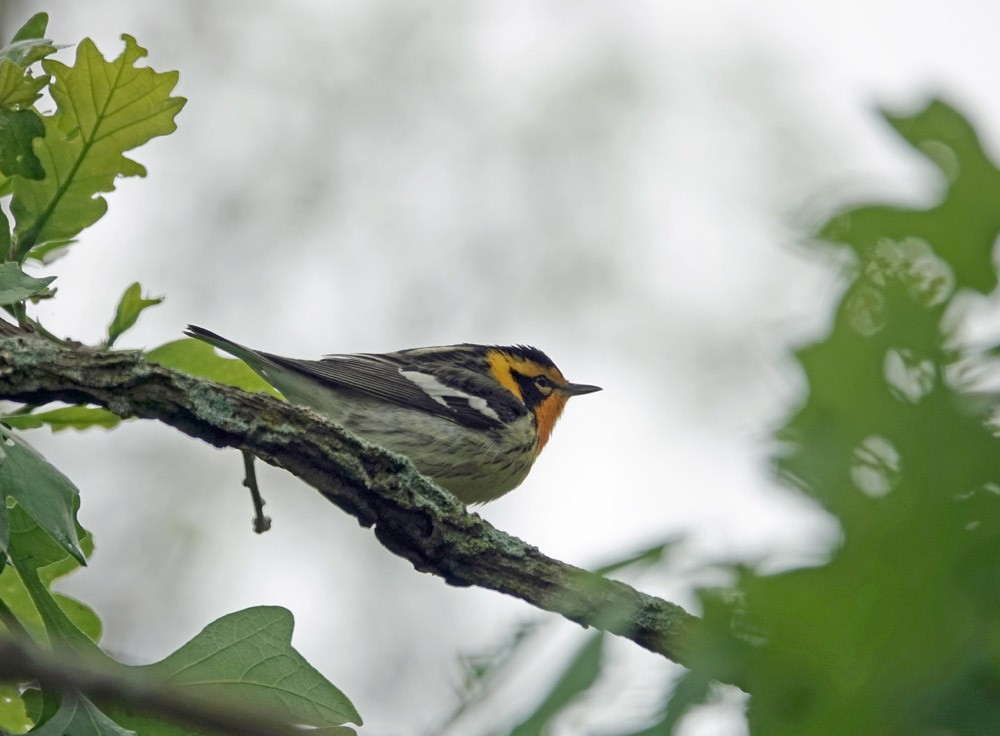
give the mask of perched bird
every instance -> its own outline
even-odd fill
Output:
[[[543,351],[527,346],[489,346],[470,344],[410,349],[392,353],[329,355],[320,360],[291,359],[247,348],[202,328],[190,325],[185,332],[242,360],[293,403],[309,406],[367,440],[409,457],[417,469],[467,504],[490,502],[522,483],[547,441],[569,397],[600,391],[598,386],[569,383]]]

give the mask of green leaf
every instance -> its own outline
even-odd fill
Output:
[[[71,406],[39,413],[11,415],[0,417],[0,422],[16,429],[33,429],[48,425],[53,432],[58,432],[70,429],[83,430],[95,427],[110,429],[115,427],[122,421],[120,417],[105,409],[99,407],[79,406]]]
[[[36,429],[44,426],[43,422],[30,413],[24,414],[13,414],[0,417],[0,423],[13,429],[22,430]]]
[[[4,583],[4,600],[28,629],[47,636],[55,644],[70,645],[80,653],[90,655],[100,661],[110,661],[95,644],[95,637],[100,635],[100,623],[82,604],[52,593],[49,589],[54,579],[76,569],[80,564],[75,560],[69,561],[65,552],[20,505],[7,509],[10,527],[7,556],[21,586],[5,578],[10,569],[4,571],[0,578]],[[42,631],[36,627],[40,620]]]
[[[220,357],[211,345],[195,339],[183,339],[164,344],[146,354],[147,360],[165,367],[182,371],[190,375],[237,387],[252,392],[262,392],[281,397],[278,392],[240,360]]]
[[[75,511],[78,500],[78,491],[71,481],[24,441],[0,426],[0,437],[3,456],[0,460],[0,498],[5,502],[0,502],[0,551],[11,553],[7,536],[7,499],[13,499],[24,509],[59,546],[82,564],[86,564],[84,554],[80,547],[75,521]]]
[[[74,238],[66,240],[53,240],[33,247],[27,254],[26,259],[34,260],[46,265],[54,262],[65,255],[69,246],[77,242]]]
[[[39,12],[29,18],[15,34],[12,39],[12,43],[20,42],[25,40],[40,39],[45,36],[49,18],[47,13],[43,12]]]
[[[46,32],[48,17],[47,13],[38,13],[30,18],[15,34],[10,44],[0,49],[0,63],[5,60],[10,60],[22,67],[26,67],[56,51],[56,47],[44,38]]]
[[[114,318],[108,329],[108,337],[105,343],[107,347],[111,347],[120,335],[132,327],[136,322],[142,311],[152,306],[158,305],[163,301],[163,297],[145,298],[141,297],[141,285],[137,281],[128,287],[123,294],[118,304]]]
[[[22,693],[22,695],[28,717],[35,723],[39,722],[45,714],[45,706],[43,693],[38,687],[25,687]],[[52,713],[58,708],[53,707]]]
[[[0,263],[6,260],[11,251],[11,237],[9,220],[1,208],[0,211]],[[0,197],[5,196],[0,191]],[[4,180],[9,182],[9,179]]]
[[[596,682],[602,668],[604,632],[597,632],[590,636],[567,666],[563,673],[534,712],[520,724],[511,731],[511,736],[540,736],[548,732],[551,722],[570,704]]]
[[[24,300],[43,291],[46,287],[54,281],[55,277],[34,278],[23,272],[17,263],[10,262],[0,264],[0,305],[5,305]]]
[[[0,50],[0,61],[10,61],[23,68],[27,67],[56,52],[59,48],[46,39],[26,39],[12,43]]]
[[[55,79],[49,88],[57,107],[56,114],[44,117],[46,136],[35,141],[35,151],[47,176],[39,182],[16,177],[11,207],[16,223],[14,232],[20,258],[37,244],[76,237],[81,230],[97,221],[107,210],[106,200],[97,194],[112,191],[117,176],[145,176],[145,168],[122,153],[175,130],[174,118],[186,100],[169,96],[179,77],[176,72],[158,73],[147,67],[136,67],[135,63],[147,54],[127,33],[124,52],[112,62],[107,62],[88,38],[79,44],[75,64],[71,67],[50,59],[43,61],[43,69]]]
[[[11,111],[17,107],[26,108],[31,107],[41,96],[41,92],[49,84],[49,78],[45,76],[36,77],[15,62],[9,59],[0,60],[0,108],[6,108]],[[42,126],[39,120],[37,127]],[[37,132],[34,138],[41,134]]]
[[[44,135],[44,126],[39,116],[32,110],[8,110],[0,108],[0,172],[6,176],[18,175],[30,179],[40,179],[44,177],[44,171],[32,148],[32,140]]]
[[[293,619],[291,612],[279,607],[255,607],[227,615],[210,624],[190,641],[161,662],[136,669],[166,680],[168,684],[180,686],[200,697],[224,699],[229,705],[268,710],[278,718],[294,723],[322,727],[336,726],[349,722],[361,725],[360,716],[345,695],[318,672],[291,646]]]
[[[136,732],[125,729],[110,719],[87,698],[73,691],[64,691],[59,709],[49,720],[31,732],[33,736],[136,736]]]
[[[33,724],[27,713],[24,701],[17,685],[0,683],[0,733],[22,734],[28,730]]]
[[[0,598],[14,614],[23,627],[39,640],[44,640],[46,633],[45,624],[28,588],[18,575],[14,567],[8,566],[0,572]],[[74,626],[94,642],[98,641],[102,632],[102,622],[91,608],[71,597],[49,591],[50,596]],[[58,548],[53,548],[44,555],[51,561],[38,568],[36,572],[39,581],[50,591],[53,581],[66,576],[80,568],[79,562]],[[16,518],[18,514],[25,514],[21,508],[12,509],[16,528],[15,543],[20,544],[23,535],[40,535],[41,539],[36,543],[32,540],[25,540],[25,546],[29,549],[36,549],[47,544],[53,545],[32,520]],[[91,534],[81,533],[81,547],[88,556],[94,551]]]

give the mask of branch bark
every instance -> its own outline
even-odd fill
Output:
[[[475,585],[505,593],[576,622],[628,638],[643,647],[684,665],[688,658],[687,644],[700,620],[673,603],[543,555],[538,549],[502,532],[466,509],[453,497],[419,474],[408,460],[357,438],[314,412],[266,396],[208,382],[152,364],[138,351],[102,351],[81,346],[59,346],[32,333],[16,332],[8,326],[0,329],[0,398],[38,404],[54,401],[100,405],[120,416],[159,420],[209,444],[250,452],[267,463],[286,469],[374,532],[385,548],[410,561],[417,570],[434,574],[455,586]]]

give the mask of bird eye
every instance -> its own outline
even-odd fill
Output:
[[[539,389],[550,389],[554,386],[551,381],[547,376],[543,375],[539,375],[534,378],[534,382]]]

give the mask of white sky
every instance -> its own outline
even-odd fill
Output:
[[[121,182],[106,217],[55,267],[60,297],[40,314],[51,329],[96,342],[121,291],[133,280],[168,298],[120,342],[122,347],[153,346],[178,337],[191,321],[253,345],[298,357],[464,341],[537,343],[574,380],[602,385],[605,392],[574,400],[530,479],[508,497],[477,511],[498,526],[573,564],[592,565],[677,533],[687,539],[669,573],[642,579],[640,587],[689,605],[704,562],[741,555],[785,565],[830,541],[832,526],[767,476],[768,436],[804,388],[787,347],[820,332],[839,289],[831,259],[795,243],[836,202],[878,193],[913,198],[931,192],[927,168],[911,157],[874,113],[876,105],[909,110],[936,92],[968,112],[994,150],[999,123],[997,14],[988,3],[792,2],[478,2],[177,2],[153,5],[122,0],[51,1],[50,35],[62,44],[92,36],[107,56],[118,55],[121,31],[137,36],[155,68],[181,70],[179,93],[189,98],[176,134],[138,151],[149,179]],[[130,662],[164,656],[218,615],[250,605],[283,604],[296,614],[295,645],[354,700],[372,734],[420,733],[448,710],[460,654],[478,653],[503,639],[513,623],[539,614],[494,592],[452,589],[383,551],[371,535],[286,474],[266,468],[260,475],[275,530],[255,538],[236,453],[220,453],[160,426],[133,424],[111,433],[32,438],[83,490],[81,518],[98,539],[93,564],[65,585],[105,618],[107,647]],[[617,643],[603,701],[581,705],[558,733],[606,732],[649,711],[673,670],[628,643]],[[496,723],[512,721],[532,705],[541,663],[494,703]],[[735,701],[689,718],[684,735],[742,733]],[[573,624],[553,620],[552,664],[581,636]],[[2,1],[7,35],[42,3]]]

